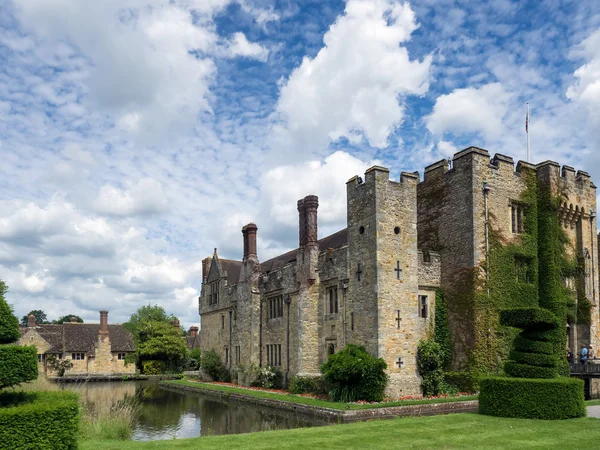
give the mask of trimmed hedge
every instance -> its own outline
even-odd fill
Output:
[[[533,366],[526,364],[521,364],[514,361],[507,361],[505,364],[504,369],[507,374],[513,377],[519,378],[544,379],[554,378],[558,376],[558,371],[556,367],[545,367]]]
[[[552,342],[547,342],[529,339],[529,338],[522,335],[518,335],[514,341],[514,349],[518,351],[528,352],[532,352],[550,355],[554,355],[554,348]]]
[[[535,326],[535,330],[552,329],[560,328],[560,323],[557,317],[550,311],[546,309],[537,307],[530,307],[526,308],[516,308],[500,311],[500,321],[503,325],[517,328],[526,329]]]
[[[0,346],[0,388],[3,388],[17,385],[22,382],[31,381],[37,379],[38,375],[37,354],[37,349],[33,346],[4,345],[6,346]]]
[[[0,446],[5,450],[69,450],[77,448],[77,437],[79,421],[79,413],[78,396],[74,393],[66,391],[62,392],[34,392],[30,393],[18,392],[0,393]]]
[[[557,363],[557,359],[555,355],[551,355],[540,353],[530,353],[513,350],[510,353],[509,358],[514,361],[518,363],[527,364],[533,366],[542,367],[546,367],[555,368]]]
[[[558,420],[582,417],[586,417],[586,408],[584,400],[584,381],[572,378],[538,379],[522,379],[493,377],[481,379],[481,391],[479,395],[479,412],[486,415],[502,417],[554,420]]]

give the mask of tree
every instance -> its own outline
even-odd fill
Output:
[[[72,314],[69,315],[66,315],[59,318],[60,319],[54,320],[51,322],[54,324],[62,324],[66,322],[71,322],[71,318],[75,318],[77,323],[84,323],[84,321],[80,316]]]
[[[44,312],[43,310],[32,310],[26,315],[22,317],[21,321],[21,325],[25,328],[28,324],[28,316],[31,315],[35,316],[36,322],[38,324],[48,324],[47,316]]]
[[[123,325],[133,334],[136,345],[136,352],[128,357],[127,361],[136,363],[140,369],[152,366],[155,371],[157,367],[164,371],[179,371],[187,361],[188,351],[183,335],[179,326],[174,326],[174,321],[178,322],[175,316],[167,314],[163,307],[147,305],[140,308],[131,316],[129,322]],[[156,363],[149,365],[150,361]]]

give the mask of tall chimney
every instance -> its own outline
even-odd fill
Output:
[[[100,334],[107,334],[109,333],[108,328],[108,311],[104,310],[100,311]]]
[[[305,230],[306,238],[306,245],[317,245],[317,217],[318,201],[318,197],[314,195],[309,195],[304,198],[304,205],[306,213],[306,232]]]
[[[248,236],[247,225],[246,225],[242,227],[243,241],[243,261],[245,261],[248,257],[248,252],[249,254],[248,247]]]
[[[297,201],[297,207],[299,214],[299,247],[304,247],[306,243],[306,211],[304,201],[303,199]]]
[[[172,326],[175,328],[179,329],[180,327],[180,321],[177,319],[175,319],[171,321]]]
[[[258,229],[255,223],[250,223],[245,226],[246,237],[247,247],[247,252],[245,255],[246,258],[250,258],[257,259],[257,231]]]
[[[198,334],[198,330],[199,330],[197,326],[191,326],[189,330],[189,336],[194,337],[196,337]]]
[[[70,322],[73,323],[77,323],[77,318],[73,316],[70,317]]]
[[[28,328],[33,328],[37,326],[35,317],[33,314],[29,314],[28,316],[27,325]]]

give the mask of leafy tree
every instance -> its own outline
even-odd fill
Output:
[[[128,356],[126,360],[137,364],[141,370],[144,366],[144,362],[153,361],[161,361],[165,364],[153,364],[152,367],[166,367],[168,371],[178,371],[183,367],[188,357],[188,350],[180,328],[172,325],[176,317],[172,315],[168,315],[163,308],[157,305],[148,305],[140,308],[131,316],[129,322],[123,325],[133,334],[136,344],[136,352]]]
[[[67,315],[63,316],[56,320],[51,321],[54,324],[62,324],[66,322],[71,322],[71,318],[75,318],[77,323],[84,323],[84,321],[80,316],[71,314],[72,315]]]
[[[4,299],[4,295],[8,290],[6,284],[0,278],[0,344],[6,344],[14,342],[18,340],[20,336],[18,325],[18,319],[13,314],[12,308]]]
[[[26,327],[28,323],[28,316],[32,314],[35,318],[37,324],[47,324],[49,323],[46,315],[43,310],[32,310],[26,315],[22,317],[21,322],[22,327]]]

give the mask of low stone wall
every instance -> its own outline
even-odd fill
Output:
[[[169,380],[180,379],[184,376],[176,374],[151,375],[137,374],[121,374],[123,375],[106,374],[86,375],[82,374],[80,375],[66,375],[62,377],[55,377],[47,376],[48,379],[54,382],[64,383],[73,382],[88,382],[111,381],[125,381],[148,380]]]
[[[249,395],[219,391],[198,387],[167,383],[161,383],[161,387],[174,390],[194,392],[225,402],[232,402],[241,404],[263,406],[295,413],[310,418],[324,421],[328,423],[350,423],[378,419],[389,419],[397,417],[426,416],[457,413],[474,412],[478,410],[478,400],[425,404],[385,407],[356,410],[342,410],[295,403],[281,400],[268,399]]]

